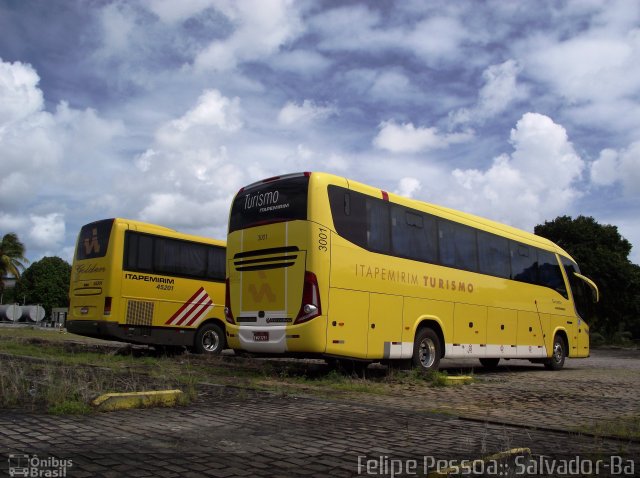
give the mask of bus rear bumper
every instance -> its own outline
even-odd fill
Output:
[[[118,324],[105,321],[85,320],[67,320],[65,326],[68,332],[84,336],[110,340],[124,339],[123,331],[119,331]]]
[[[173,328],[123,325],[114,322],[90,320],[67,320],[66,325],[67,332],[100,339],[107,340],[146,345],[159,345],[192,346],[195,338],[196,329],[177,329]]]

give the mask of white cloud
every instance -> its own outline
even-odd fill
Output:
[[[283,125],[288,126],[304,126],[316,120],[326,119],[332,115],[336,114],[336,110],[332,107],[316,105],[312,100],[305,100],[299,105],[294,102],[287,102],[278,115],[278,122]]]
[[[251,0],[240,2],[229,0],[220,0],[215,2],[215,7],[225,15],[236,28],[226,39],[213,41],[196,56],[194,64],[197,71],[224,71],[234,69],[239,63],[256,60],[262,60],[276,52],[284,45],[298,36],[302,30],[299,14],[295,3],[291,0]]]
[[[271,65],[276,69],[292,72],[307,77],[312,77],[322,73],[332,66],[332,61],[323,55],[313,50],[296,50],[294,51],[283,51],[271,60]]]
[[[218,90],[207,90],[200,95],[195,106],[188,111],[182,116],[163,125],[156,134],[156,140],[165,147],[180,148],[188,145],[199,144],[203,146],[210,144],[209,138],[215,143],[216,134],[221,132],[234,133],[242,127],[240,104],[239,98],[226,98]]]
[[[30,215],[31,226],[28,235],[30,241],[38,248],[50,250],[56,250],[64,239],[65,233],[65,223],[63,215],[58,213],[51,213],[43,216],[35,215]]]
[[[164,22],[169,23],[177,23],[185,20],[200,13],[214,4],[216,0],[182,0],[178,1],[172,0],[144,0],[145,5]]]
[[[477,104],[470,109],[464,108],[451,113],[452,124],[482,122],[503,112],[515,101],[522,99],[526,96],[528,90],[517,82],[517,77],[523,68],[514,60],[508,60],[503,63],[490,66],[482,72],[485,82],[479,92]]]
[[[483,77],[486,81],[479,93],[479,103],[478,107],[479,113],[483,118],[492,117],[504,111],[514,101],[523,98],[526,93],[525,89],[517,83],[517,77],[521,70],[520,64],[513,60],[507,60],[506,62],[496,65],[492,65],[483,72]]]
[[[460,45],[469,38],[469,30],[463,26],[456,17],[435,16],[421,21],[407,37],[407,45],[419,56],[429,63],[447,59],[458,58]]]
[[[434,127],[417,128],[411,123],[398,124],[393,121],[386,121],[379,124],[380,131],[373,141],[375,147],[396,153],[413,153],[435,149],[445,148],[452,144],[465,142],[471,139],[473,135],[469,132],[442,134]]]
[[[537,50],[529,54],[527,68],[529,74],[546,82],[571,102],[614,99],[639,92],[640,87],[633,78],[640,74],[640,30],[616,34],[609,32],[589,32],[583,35],[555,43],[549,40],[543,40],[531,46]]]
[[[135,15],[130,6],[125,3],[114,3],[104,6],[100,12],[100,21],[102,29],[102,54],[108,56],[118,53],[124,53],[130,46],[131,42],[130,37],[136,30]]]
[[[394,192],[394,193],[402,196],[411,198],[421,189],[421,185],[420,181],[416,178],[412,177],[404,177],[399,180],[397,189]]]
[[[469,29],[464,26],[454,13],[450,16],[440,15],[430,16],[422,5],[420,13],[419,21],[407,23],[398,26],[386,24],[384,16],[368,4],[351,6],[342,6],[317,14],[310,19],[309,27],[320,34],[319,48],[328,51],[346,51],[355,52],[360,51],[377,54],[390,51],[399,51],[411,53],[428,65],[432,65],[442,62],[454,62],[460,58],[460,50],[463,43],[469,40]],[[418,15],[413,13],[412,19]],[[401,4],[396,7],[401,10]]]
[[[43,106],[43,96],[41,90],[37,88],[40,79],[38,75],[31,65],[18,62],[11,63],[5,62],[0,58],[0,135],[4,125],[20,120],[40,110]]]
[[[577,155],[568,139],[565,129],[546,116],[534,113],[525,113],[511,132],[511,140],[514,150],[511,155],[504,154],[495,158],[491,166],[484,171],[479,169],[454,170],[452,175],[457,188],[453,188],[447,199],[448,203],[456,207],[524,228],[529,229],[543,220],[566,212],[581,193],[576,185],[584,168],[584,161]]]
[[[636,136],[640,130],[640,115],[637,111],[637,99],[640,92],[640,83],[636,80],[640,75],[640,30],[637,25],[640,14],[639,5],[634,2],[613,1],[606,4],[591,5],[588,12],[588,25],[568,32],[549,34],[538,32],[516,43],[515,49],[520,57],[526,75],[529,79],[542,84],[540,89],[553,102],[563,104],[563,114],[577,124],[594,126],[612,131],[627,131]],[[576,7],[575,3],[568,3],[565,14],[577,22],[584,12],[572,10]]]
[[[629,197],[633,197],[640,194],[640,141],[631,144],[629,147],[618,152],[612,149],[606,149],[601,152],[598,159],[591,164],[591,181],[598,186],[610,186],[620,182],[623,187],[624,194]]]
[[[65,238],[65,211],[69,210],[71,202],[80,203],[80,207],[93,198],[100,184],[105,184],[110,178],[109,170],[110,164],[105,158],[112,159],[113,140],[123,132],[124,128],[120,122],[104,120],[92,109],[80,110],[74,109],[64,102],[58,105],[53,113],[45,111],[42,91],[38,87],[38,75],[30,66],[19,63],[0,62],[0,109],[4,108],[4,121],[0,129],[0,148],[4,173],[0,178],[0,201],[2,205],[2,217],[0,222],[12,228],[23,240],[30,254],[46,253],[55,254]]]
[[[590,171],[591,182],[599,186],[610,186],[620,179],[619,162],[618,153],[612,149],[606,149],[601,151],[598,159],[591,164]]]
[[[364,5],[356,5],[354,6],[342,6],[322,12],[310,18],[309,27],[320,35],[319,46],[321,50],[335,51],[333,50],[346,51],[362,50],[366,48],[372,51],[381,49],[392,43],[392,38],[398,37],[396,33],[381,28],[381,16],[376,12]]]
[[[547,116],[535,113],[525,113],[518,122],[515,129],[511,130],[510,140],[515,149],[512,155],[513,165],[523,173],[547,186],[554,185],[563,189],[575,180],[579,179],[584,168],[584,162],[575,152],[573,145],[569,141],[565,128],[555,123]]]
[[[139,213],[139,216],[142,220],[158,224],[170,224],[176,227],[189,228],[196,227],[206,222],[206,218],[213,216],[212,211],[220,210],[223,201],[216,202],[215,200],[203,201],[197,197],[190,197],[180,193],[167,192],[169,193],[151,193],[146,204]]]
[[[241,185],[248,181],[245,171],[246,166],[240,158],[229,156],[227,144],[234,144],[242,130],[242,113],[239,99],[226,97],[216,90],[205,90],[184,114],[159,126],[155,134],[155,140],[142,152],[133,157],[133,163],[136,167],[119,187],[121,197],[138,199],[127,206],[128,214],[143,220],[188,230],[202,230],[204,225],[222,225],[226,220],[230,199]]]

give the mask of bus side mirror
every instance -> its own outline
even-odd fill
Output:
[[[590,288],[593,294],[594,300],[597,303],[599,300],[599,290],[597,286],[592,280],[587,277],[575,272],[574,271],[574,275],[586,283]]]

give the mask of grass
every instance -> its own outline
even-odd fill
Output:
[[[161,388],[180,388],[184,393],[180,400],[183,405],[195,399],[197,378],[189,366],[178,367],[172,358],[151,356],[135,357],[130,353],[120,354],[119,350],[104,341],[60,333],[54,329],[22,328],[0,328],[0,352],[16,358],[5,358],[0,369],[0,408],[18,408],[48,412],[54,414],[84,414],[93,411],[89,403],[98,395],[110,392],[142,391]]]
[[[155,389],[175,388],[175,382],[160,380],[147,375],[92,367],[73,366],[41,361],[34,362],[17,359],[3,360],[3,365],[0,371],[0,408],[19,408],[36,411],[46,411],[53,414],[85,414],[93,411],[89,404],[96,396],[113,391],[128,392]],[[195,386],[184,380],[179,384],[184,393],[181,402],[186,403],[195,397]]]
[[[582,427],[577,431],[592,434],[598,436],[612,436],[627,439],[631,439],[640,440],[640,413],[608,420],[601,420],[591,426],[586,427]]]
[[[265,361],[222,356],[218,357],[195,356],[188,354],[170,357],[147,352],[140,353],[128,346],[120,347],[113,343],[58,332],[52,329],[24,328],[0,328],[0,352],[15,358],[11,366],[0,368],[0,407],[43,408],[52,413],[88,413],[87,403],[101,393],[114,392],[141,391],[156,388],[180,388],[187,402],[196,398],[199,383],[214,383],[269,391],[285,395],[301,392],[325,397],[365,394],[380,395],[398,394],[398,388],[439,387],[450,385],[444,372],[424,374],[416,370],[399,370],[383,367],[370,367],[364,371],[356,366],[351,373],[330,368],[323,364],[298,361]]]

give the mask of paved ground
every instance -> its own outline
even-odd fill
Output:
[[[488,475],[503,476],[508,470],[512,476],[581,476],[559,466],[572,460],[581,466],[584,476],[599,470],[599,476],[634,476],[640,473],[640,443],[566,432],[599,417],[615,418],[639,413],[640,360],[637,354],[597,351],[589,361],[571,360],[561,373],[546,372],[540,367],[514,361],[492,373],[478,373],[479,382],[467,386],[439,388],[416,387],[403,397],[369,395],[357,402],[274,395],[217,386],[204,387],[198,400],[186,408],[134,410],[77,417],[58,417],[0,410],[0,474],[20,470],[15,464],[32,462],[42,472],[66,471],[66,476],[87,477],[151,476],[170,477],[212,476],[229,477],[265,476],[274,477],[319,476],[424,476],[435,460],[469,460],[516,447],[530,447],[533,461],[510,462],[510,468],[487,469]],[[469,362],[442,363],[452,373],[467,368]]]
[[[568,359],[563,370],[559,372],[548,371],[542,366],[519,360],[503,361],[496,370],[488,372],[480,367],[472,370],[478,381],[461,389],[457,387],[437,388],[417,387],[411,395],[393,400],[383,397],[371,397],[369,402],[393,403],[413,410],[440,411],[454,413],[459,416],[488,421],[562,430],[574,430],[589,427],[598,421],[640,416],[640,351],[610,350],[595,350],[589,359]],[[477,367],[477,360],[443,361],[443,369],[453,375],[468,372],[470,367]]]

